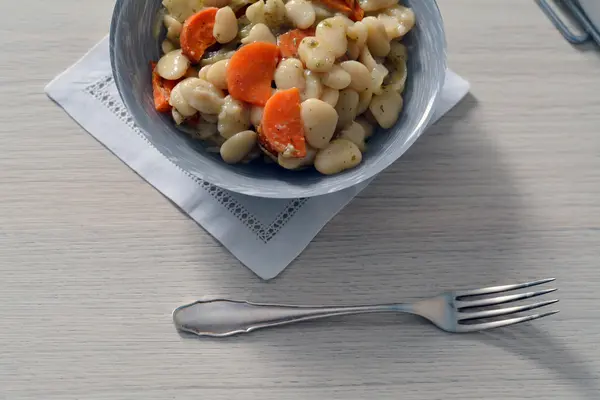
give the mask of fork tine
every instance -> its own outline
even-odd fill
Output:
[[[558,298],[553,300],[544,301],[526,305],[512,307],[508,307],[500,309],[480,311],[478,312],[462,313],[462,317],[459,318],[459,322],[464,321],[469,321],[477,319],[486,318],[490,318],[499,316],[506,315],[527,311],[545,306],[559,302]]]
[[[516,290],[526,288],[543,284],[554,281],[557,278],[547,278],[539,280],[530,282],[516,284],[497,286],[489,287],[477,289],[460,291],[455,292],[457,297],[470,296],[474,296],[490,294]]]
[[[465,333],[485,330],[507,326],[529,321],[541,318],[555,314],[559,312],[559,310],[554,310],[549,312],[534,314],[527,316],[512,318],[503,320],[477,324],[467,325],[457,325],[457,332]]]
[[[535,292],[530,292],[496,297],[484,299],[476,300],[458,301],[455,303],[457,308],[460,310],[477,307],[481,307],[498,305],[502,304],[526,299],[539,296],[556,291],[556,287],[551,289],[547,289]]]

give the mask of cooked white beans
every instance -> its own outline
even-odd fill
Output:
[[[304,73],[305,84],[305,88],[301,95],[302,100],[313,98],[321,98],[324,89],[319,76],[315,73],[309,70],[305,70]]]
[[[328,45],[324,43],[315,37],[305,37],[301,42],[298,48],[298,54],[300,58],[306,66],[309,69],[316,72],[327,72],[332,69],[335,61],[335,56]]]
[[[209,143],[208,152],[219,152],[226,163],[246,163],[261,157],[286,169],[295,170],[313,166],[322,174],[334,174],[358,165],[368,146],[367,141],[377,126],[392,127],[398,119],[403,106],[402,94],[407,78],[407,50],[400,40],[415,26],[415,14],[411,9],[398,4],[398,0],[356,0],[367,15],[359,21],[353,21],[346,15],[310,0],[160,0],[168,13],[156,22],[162,22],[168,34],[161,43],[162,55],[155,70],[164,79],[181,81],[172,89],[169,101],[172,119],[179,129],[192,137]],[[232,89],[226,81],[231,57],[243,46],[256,42],[277,44],[283,34],[289,33],[293,29],[312,30],[315,35],[298,40],[291,36],[298,53],[292,55],[284,45],[272,77],[272,94],[294,88],[300,91],[300,114],[306,147],[306,156],[296,159],[293,146],[286,141],[283,150],[271,153],[267,151],[274,143],[259,143],[258,133],[263,122],[264,108],[260,100],[240,94],[238,99],[226,94]],[[183,53],[179,39],[187,18],[207,7],[217,7],[212,33],[217,42],[216,51],[207,52],[201,60],[192,64]],[[245,17],[235,15],[246,6]],[[253,63],[248,63],[248,69],[254,68]],[[251,74],[262,72],[252,69]]]
[[[329,143],[335,132],[338,119],[338,115],[334,107],[323,101],[318,99],[309,99],[301,103],[301,117],[304,127],[304,134],[307,141],[311,146],[318,149],[323,148]]]
[[[350,74],[339,65],[334,65],[333,68],[322,76],[321,80],[324,85],[334,89],[341,90],[349,86],[351,82],[351,78]]]
[[[364,118],[363,117],[359,117],[355,122],[361,125],[365,133],[365,138],[370,138],[373,134],[375,129],[373,125]]]
[[[199,78],[204,80],[208,80],[208,72],[210,68],[211,68],[213,64],[212,64],[202,67],[199,71],[198,76]]]
[[[337,126],[340,130],[351,124],[354,119],[356,118],[356,114],[359,101],[359,94],[355,91],[351,89],[345,89],[339,92],[339,98],[335,108],[339,116]]]
[[[167,31],[166,37],[174,42],[179,42],[179,37],[181,33],[183,24],[176,19],[170,15],[166,14],[163,19],[163,22]]]
[[[245,130],[232,136],[223,143],[220,149],[220,153],[222,158],[226,163],[233,164],[241,162],[253,149],[256,145],[257,141],[257,133],[250,130]]]
[[[330,88],[326,87],[328,88],[324,88],[323,92],[320,99],[327,103],[333,107],[335,107],[339,98],[339,91],[335,89]]]
[[[229,96],[227,96],[224,101],[222,108],[218,116],[218,130],[221,136],[227,139],[240,132],[249,128],[250,124],[250,108],[244,103]]]
[[[277,89],[289,89],[295,87],[302,91],[304,90],[306,83],[304,76],[304,69],[301,61],[294,58],[287,58],[280,62],[275,72],[274,79]]]
[[[285,4],[286,14],[287,18],[299,29],[304,29],[308,28],[314,24],[316,17],[315,11],[312,5],[309,1],[303,0],[290,0]]]
[[[253,126],[258,127],[260,126],[262,119],[264,111],[264,107],[256,106],[252,106],[250,112],[250,121]]]
[[[395,124],[399,117],[399,114],[403,106],[403,98],[396,90],[386,89],[382,94],[374,96],[369,107],[370,110],[379,125],[383,128],[390,128]]]
[[[211,65],[211,67],[206,74],[206,80],[212,84],[219,89],[224,90],[228,90],[226,75],[229,62],[228,59],[219,61]]]
[[[175,86],[171,92],[170,96],[169,103],[172,107],[176,108],[179,113],[185,117],[189,117],[195,115],[198,111],[190,105],[184,98],[181,91],[181,88],[185,81],[182,81]],[[188,79],[193,79],[192,77]]]
[[[351,125],[342,130],[337,138],[349,140],[354,143],[359,149],[364,154],[366,147],[365,143],[366,137],[366,132],[362,125],[355,121]]]
[[[221,8],[216,12],[215,20],[213,30],[213,35],[216,40],[221,44],[230,42],[237,36],[238,30],[237,19],[235,14],[233,10],[228,6],[227,7]]]
[[[341,63],[340,62],[340,67],[344,70],[350,75],[351,79],[350,88],[360,92],[364,91],[370,88],[371,84],[371,75],[368,69],[362,63],[355,61],[346,61]]]
[[[346,34],[347,26],[343,17],[336,16],[332,18],[328,18],[320,22],[317,26],[315,35],[318,40],[323,43],[326,43],[332,53],[333,53],[334,57],[340,57],[345,54],[347,47],[347,38]]]
[[[285,20],[285,6],[282,0],[266,0],[264,8],[264,16],[265,24],[271,27],[275,28],[280,26]]]
[[[162,52],[166,54],[177,49],[175,45],[169,40],[167,39],[162,42],[161,47]]]
[[[258,0],[257,2],[249,6],[246,10],[245,14],[249,21],[253,24],[265,23],[264,14],[264,10],[265,4],[263,0]]]
[[[171,111],[173,120],[175,121],[176,125],[180,125],[184,122],[185,118],[174,106]]]
[[[187,101],[190,106],[203,113],[210,114],[218,114],[223,106],[224,98],[222,91],[209,82],[198,78],[188,78],[180,83],[182,96]]]
[[[373,96],[373,90],[370,88],[366,90],[359,93],[359,102],[357,108],[357,115],[360,115],[366,111],[367,111]]]
[[[165,54],[158,62],[156,68],[157,73],[163,78],[169,80],[176,80],[182,78],[190,65],[189,59],[182,54],[182,50],[178,49]]]
[[[312,165],[316,156],[317,151],[309,146],[307,146],[306,151],[306,156],[301,158],[295,158],[285,157],[281,154],[278,155],[277,161],[280,166],[286,169],[293,170]]]
[[[362,161],[362,154],[357,146],[350,141],[343,139],[335,139],[325,148],[317,152],[314,163],[316,169],[323,174],[328,175],[335,174],[354,167]]]
[[[275,37],[272,33],[268,26],[262,23],[257,23],[251,30],[247,37],[246,37],[241,40],[242,44],[248,44],[256,42],[265,42],[269,43],[276,44],[277,41]]]
[[[384,25],[376,17],[365,17],[362,22],[367,26],[368,30],[367,45],[372,55],[376,57],[384,57],[390,52],[390,43]]]
[[[368,12],[371,11],[375,11],[387,8],[395,5],[399,2],[396,0],[358,0],[360,6],[363,10]]]

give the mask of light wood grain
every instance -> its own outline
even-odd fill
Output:
[[[12,2],[0,28],[0,196],[0,399],[211,399],[406,399],[597,399],[600,392],[600,290],[600,156],[599,114],[600,52],[574,50],[558,34],[532,1],[439,0],[447,27],[450,65],[472,82],[472,95],[440,122],[404,156],[327,225],[295,263],[273,282],[262,283],[214,240],[82,130],[42,94],[43,86],[107,33],[112,4],[104,1],[86,2],[87,12],[74,0]],[[536,278],[557,276],[561,314],[529,325],[483,334],[451,337],[408,315],[355,317],[272,330],[222,341],[181,338],[171,325],[170,311],[179,304],[210,293],[262,301],[309,303],[357,303],[410,300],[445,289]]]

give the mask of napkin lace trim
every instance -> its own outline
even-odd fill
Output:
[[[169,162],[195,182],[232,214],[262,241],[266,243],[272,239],[299,210],[305,204],[308,199],[304,198],[292,199],[269,225],[264,224],[241,204],[227,191],[196,177],[169,160]],[[93,97],[98,101],[152,147],[156,149],[142,132],[129,114],[121,100],[116,98],[109,92],[108,88],[114,83],[112,76],[106,76],[85,88],[84,91]]]

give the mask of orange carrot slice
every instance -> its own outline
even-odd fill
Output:
[[[184,55],[190,59],[194,63],[199,62],[203,55],[206,49],[217,42],[213,35],[213,31],[216,15],[218,8],[213,7],[202,10],[191,16],[185,21],[181,32],[180,39],[181,47]]]
[[[352,13],[352,8],[350,7],[346,4],[345,0],[317,0],[327,7],[333,10],[342,12],[343,13],[347,15],[353,14]]]
[[[354,21],[361,21],[364,17],[364,11],[360,6],[358,2],[359,1],[355,1],[353,6],[352,8],[352,12],[350,16],[350,19]]]
[[[273,154],[283,153],[295,158],[300,158],[306,156],[306,145],[304,131],[304,126],[301,117],[301,98],[298,88],[293,88],[276,92],[267,102],[265,106],[259,132],[259,143]]]
[[[155,109],[160,112],[170,112],[172,107],[169,103],[171,92],[176,85],[180,81],[167,80],[163,78],[157,73],[155,69],[157,63],[153,62],[151,63],[152,73],[152,82],[153,94]]]
[[[279,48],[274,44],[263,42],[256,42],[244,46],[235,52],[229,62],[227,70],[226,77],[229,93],[233,98],[263,107],[271,96],[271,84],[273,80],[276,67],[279,60]]]
[[[294,57],[298,58],[298,48],[302,40],[306,37],[310,36],[314,36],[315,32],[316,31],[312,28],[304,30],[296,29],[289,31],[282,35],[278,36],[278,43],[281,53],[284,58]]]

